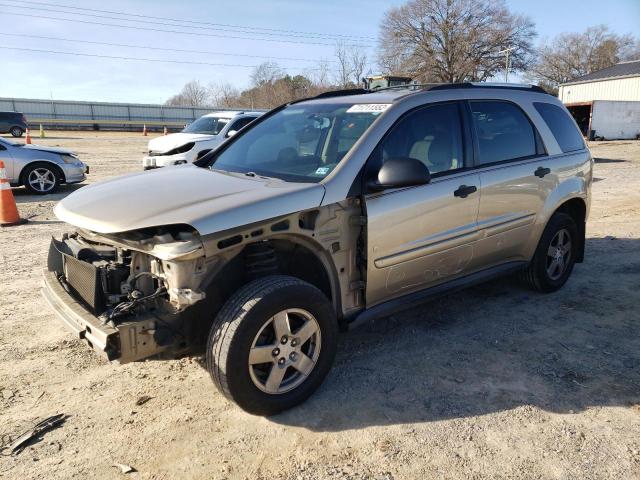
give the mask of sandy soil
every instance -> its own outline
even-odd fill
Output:
[[[0,432],[5,442],[46,416],[63,411],[71,417],[17,457],[0,457],[0,478],[124,478],[114,463],[130,464],[138,471],[125,476],[144,479],[199,478],[275,478],[298,479],[335,478],[544,478],[617,479],[640,478],[640,169],[640,142],[598,142],[591,145],[596,162],[592,209],[588,225],[586,263],[577,266],[566,287],[552,295],[535,294],[510,279],[492,282],[341,336],[337,362],[321,389],[303,406],[269,419],[249,416],[217,394],[198,358],[150,361],[120,366],[104,363],[63,328],[40,295],[40,277],[50,236],[68,230],[51,212],[56,201],[79,187],[66,187],[53,197],[39,198],[14,189],[20,211],[31,223],[0,231]],[[90,182],[138,170],[147,139],[139,135],[51,132],[42,144],[72,147],[91,167]],[[135,402],[142,395],[154,397],[140,407]]]

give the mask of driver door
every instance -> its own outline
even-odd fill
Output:
[[[478,233],[477,220],[479,205],[479,175],[466,169],[471,160],[470,136],[463,133],[466,128],[461,105],[456,101],[422,107],[407,114],[391,130],[378,146],[368,162],[367,172],[377,172],[386,159],[411,157],[420,160],[429,168],[432,178],[429,184],[365,194],[367,216],[367,284],[366,291],[367,307],[429,287],[468,273]]]

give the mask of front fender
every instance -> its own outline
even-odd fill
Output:
[[[19,165],[19,171],[16,176],[19,180],[19,184],[24,184],[24,179],[23,177],[25,172],[28,167],[36,163],[47,163],[52,165],[56,167],[61,176],[61,179],[63,183],[66,181],[64,169],[60,162],[56,161],[51,158],[48,158],[44,155],[40,156],[30,159],[27,161],[20,160],[18,163]],[[51,154],[52,158],[55,154]]]

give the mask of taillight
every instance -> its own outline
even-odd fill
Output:
[[[24,114],[21,115],[22,121],[22,122],[26,124],[27,122],[27,120],[25,116],[24,115]]]

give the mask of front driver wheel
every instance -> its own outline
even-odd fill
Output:
[[[331,304],[322,292],[312,285],[294,277],[284,276],[269,276],[252,282],[244,286],[227,301],[217,316],[210,333],[207,348],[207,367],[216,386],[224,395],[249,413],[261,415],[272,415],[292,407],[302,402],[318,388],[330,369],[335,356],[338,330],[336,318]]]

